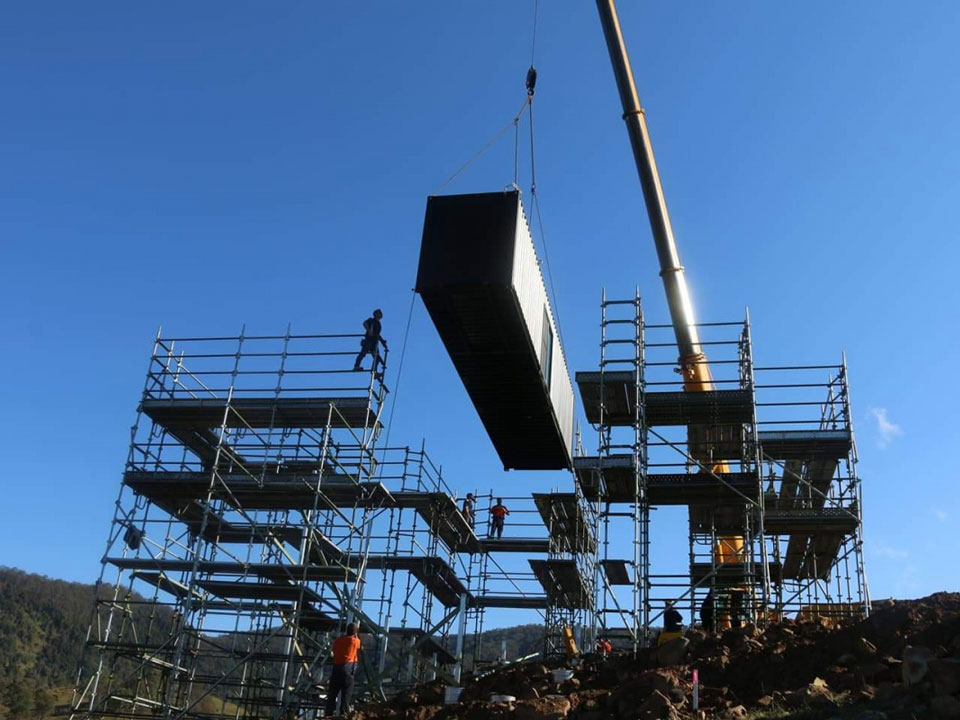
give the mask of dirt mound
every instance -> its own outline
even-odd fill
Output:
[[[505,720],[573,720],[779,717],[872,720],[919,718],[960,718],[960,593],[939,593],[920,600],[878,602],[870,618],[861,621],[785,620],[763,629],[751,625],[714,636],[692,629],[685,640],[668,650],[642,649],[637,656],[585,657],[574,670],[573,677],[557,684],[552,671],[557,664],[524,663],[475,680],[466,680],[459,704],[443,705],[443,685],[434,683],[402,693],[386,704],[363,706],[356,715],[358,720],[438,720],[498,718]],[[692,709],[692,671],[699,673],[699,710]],[[490,702],[491,695],[513,696],[511,702]]]

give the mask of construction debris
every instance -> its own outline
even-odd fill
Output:
[[[588,656],[573,668],[573,677],[559,684],[553,682],[558,663],[527,662],[465,683],[459,704],[443,706],[444,685],[433,683],[399,694],[387,704],[367,704],[354,716],[356,720],[442,720],[494,718],[517,720],[570,720],[786,717],[886,720],[960,717],[960,593],[939,593],[920,600],[878,602],[871,617],[865,620],[785,619],[764,629],[750,625],[711,636],[697,629],[687,631],[681,657],[679,651],[669,658],[656,649],[641,649],[636,657],[626,651],[606,657]],[[699,708],[692,709],[692,670],[699,670]],[[491,694],[515,696],[515,702],[489,702]]]

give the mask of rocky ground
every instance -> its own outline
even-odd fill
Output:
[[[960,718],[960,594],[939,593],[920,600],[879,602],[869,620],[842,623],[786,620],[763,629],[749,626],[712,637],[696,629],[658,650],[645,650],[637,657],[619,654],[606,658],[585,658],[574,670],[573,678],[559,685],[552,683],[552,664],[530,663],[510,667],[475,681],[467,681],[459,704],[443,705],[443,685],[437,682],[403,693],[386,704],[360,706],[355,720],[481,720],[487,718],[507,720],[586,720],[657,718],[840,718],[844,720],[894,720],[913,718]],[[700,710],[691,708],[692,670],[698,670],[700,682]],[[515,703],[495,703],[488,701],[492,693],[516,696]]]

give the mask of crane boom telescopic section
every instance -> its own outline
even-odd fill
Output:
[[[623,115],[627,128],[640,180],[660,266],[660,274],[662,278],[677,342],[681,367],[687,380],[709,381],[709,372],[705,364],[689,291],[678,252],[643,110],[641,106],[613,0],[596,0],[623,109]],[[697,387],[703,391],[710,388]]]

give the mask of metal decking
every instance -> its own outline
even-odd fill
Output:
[[[631,563],[629,561],[620,559],[605,559],[600,561],[600,564],[603,569],[609,584],[614,585],[629,586],[633,584],[628,567]]]
[[[549,551],[550,541],[546,538],[535,538],[506,537],[502,538],[484,538],[480,539],[480,544],[484,552],[505,552],[512,553],[545,554]]]
[[[462,552],[477,553],[483,551],[480,542],[473,528],[460,511],[456,503],[449,494],[442,492],[399,491],[392,494],[397,508],[413,508],[424,520],[430,529],[451,549]]]
[[[533,493],[534,503],[555,544],[563,552],[571,553],[581,551],[592,554],[596,551],[596,543],[575,493]]]
[[[643,394],[643,415],[648,426],[729,425],[751,422],[753,417],[753,397],[751,391],[738,389],[695,392],[647,392]],[[627,371],[602,372],[598,371],[576,372],[576,378],[588,423],[600,423],[601,377],[605,391],[604,424],[611,426],[628,426],[633,424],[636,413],[635,373]]]
[[[395,505],[393,497],[382,483],[373,481],[359,482],[348,476],[340,475],[323,476],[268,472],[261,475],[254,475],[244,472],[173,472],[129,471],[124,474],[124,483],[137,492],[159,503],[180,503],[196,498],[204,498],[212,488],[212,497],[224,501],[233,507],[252,510],[297,509],[324,509],[328,507],[389,507]]]
[[[759,502],[760,484],[758,476],[754,473],[704,473],[689,473],[647,474],[646,479],[646,497],[650,506],[717,505],[742,504],[748,502]],[[602,495],[603,502],[616,503],[634,503],[638,492],[634,458],[628,455],[601,457],[579,457],[574,460],[576,477],[586,498],[593,501],[601,497],[596,475],[602,474],[605,491]]]
[[[228,401],[223,398],[146,398],[141,403],[141,410],[151,419],[168,429],[209,429],[224,426],[234,428],[245,427],[259,429],[323,428],[328,426],[336,428],[359,428],[371,426],[377,414],[368,396],[349,396],[345,397],[234,397]]]
[[[368,569],[401,570],[408,571],[448,609],[459,605],[461,595],[466,595],[469,601],[471,596],[466,587],[446,561],[436,556],[428,556],[368,555],[365,560],[362,556],[351,560],[356,567],[365,562]]]
[[[549,607],[550,602],[547,596],[533,595],[502,595],[486,594],[473,598],[472,607],[483,608],[545,610]]]
[[[796,534],[812,534],[845,535],[853,532],[859,524],[855,506],[839,508],[781,510],[780,509],[766,510],[764,521],[764,529],[767,534],[791,535]]]
[[[580,572],[575,559],[550,559],[546,560],[530,559],[529,563],[535,575],[543,587],[550,603],[556,607],[572,609],[577,608],[589,608],[593,606],[593,599],[590,595],[583,576]]]
[[[839,460],[847,456],[851,448],[852,442],[851,432],[847,429],[840,430],[819,429],[815,430],[791,430],[759,431],[757,437],[764,457],[776,460],[799,460],[806,461],[818,459]]]

